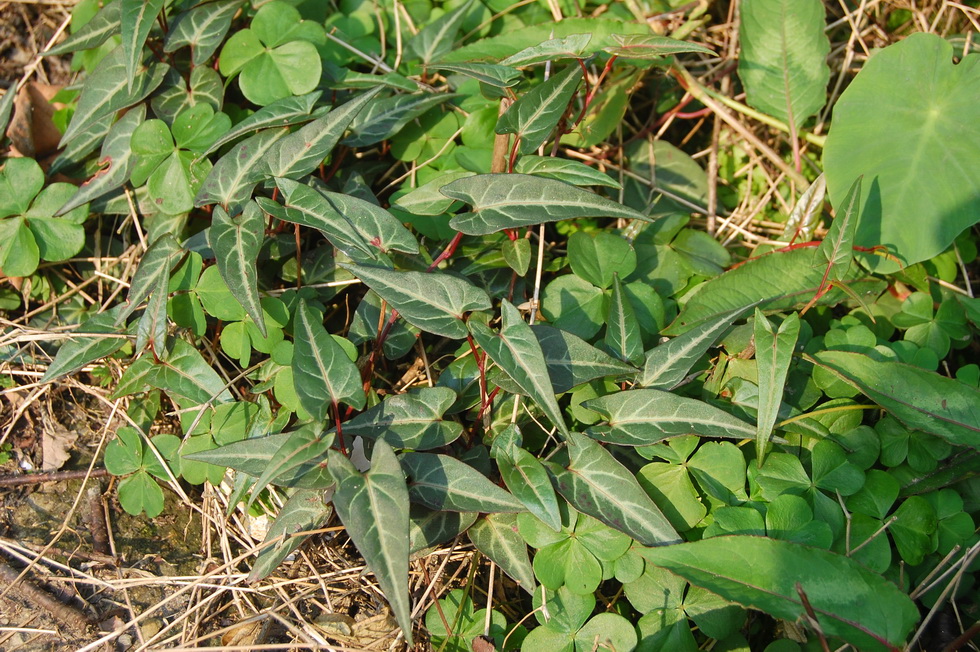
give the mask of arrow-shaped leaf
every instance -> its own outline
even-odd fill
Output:
[[[84,25],[63,42],[49,49],[42,54],[46,56],[51,56],[69,53],[98,47],[112,36],[119,33],[122,4],[121,0],[113,0],[106,4]]]
[[[295,389],[301,404],[316,420],[323,421],[328,420],[331,406],[343,402],[356,409],[363,409],[366,400],[358,369],[343,349],[323,327],[321,315],[301,300],[295,314],[294,350],[291,364]]]
[[[517,518],[515,514],[488,514],[483,516],[467,530],[467,536],[476,548],[488,557],[521,586],[527,593],[533,593],[536,586],[534,573],[528,554],[527,545],[517,530]]]
[[[634,376],[637,370],[629,364],[617,360],[575,335],[563,330],[542,324],[530,326],[541,347],[555,394],[563,393],[578,385],[598,378],[610,376]]]
[[[177,397],[186,399],[194,405],[201,405],[212,401],[221,402],[231,401],[232,397],[224,382],[214,369],[204,359],[199,351],[189,343],[181,339],[174,339],[170,354],[164,359],[152,366],[144,379],[148,384],[163,390]]]
[[[311,122],[277,142],[264,159],[266,174],[271,177],[298,179],[315,170],[333,149],[355,117],[380,91],[382,87],[376,87]]]
[[[535,151],[545,143],[564,113],[573,95],[581,80],[581,69],[576,66],[569,66],[568,68],[520,97],[498,120],[495,130],[497,134],[514,134],[520,140],[519,153],[526,154]]]
[[[467,331],[462,319],[464,313],[475,310],[487,310],[492,307],[490,300],[485,292],[463,279],[435,272],[427,273],[409,271],[399,272],[379,267],[347,264],[342,266],[360,279],[392,306],[410,323],[422,330],[453,339],[466,338]]]
[[[577,509],[596,518],[615,529],[629,535],[642,545],[653,546],[679,542],[680,538],[666,518],[640,486],[633,472],[614,459],[600,444],[578,433],[570,433],[567,440],[570,462],[566,469],[555,474],[558,491]]]
[[[611,34],[612,39],[617,45],[604,48],[605,52],[621,57],[635,59],[654,60],[679,53],[699,53],[711,55],[716,53],[710,49],[700,45],[659,35],[631,35]]]
[[[130,144],[134,130],[143,122],[146,110],[145,104],[140,104],[130,110],[111,127],[104,140],[99,161],[108,167],[101,169],[78,189],[68,202],[58,210],[57,215],[62,215],[123,185],[129,178],[135,163],[135,157]]]
[[[546,469],[532,454],[522,448],[516,446],[509,449],[500,451],[496,458],[501,477],[511,493],[523,503],[531,513],[557,532],[561,530],[561,519],[557,497]]]
[[[715,407],[701,401],[654,389],[642,389],[619,392],[587,401],[582,405],[602,415],[609,425],[589,428],[586,434],[599,441],[627,446],[641,446],[654,444],[668,437],[688,434],[737,439],[749,439],[755,436],[756,430],[753,426]]]
[[[423,65],[427,65],[452,50],[455,39],[472,5],[472,0],[468,0],[455,9],[444,14],[421,29],[408,43],[407,51],[418,58]]]
[[[529,325],[525,323],[519,312],[510,302],[503,300],[501,304],[502,324],[500,332],[496,335],[485,325],[475,320],[469,324],[474,338],[487,355],[517,383],[521,390],[533,399],[563,435],[568,435],[568,430],[555,396],[541,347]]]
[[[648,351],[645,365],[639,381],[639,386],[667,390],[673,389],[683,381],[696,363],[730,326],[737,319],[750,309],[753,305],[748,305],[721,314],[716,317],[703,322],[679,336]]]
[[[445,196],[463,201],[472,206],[474,212],[458,214],[449,224],[457,230],[470,235],[484,235],[508,228],[514,228],[554,221],[586,217],[604,217],[649,220],[647,216],[594,193],[557,180],[518,174],[483,174],[456,180],[442,187],[439,191]]]
[[[825,550],[787,541],[757,536],[737,535],[714,537],[695,542],[644,550],[642,554],[650,563],[668,570],[733,602],[764,611],[776,618],[796,622],[806,618],[807,611],[800,594],[805,595],[825,635],[839,636],[860,650],[886,650],[900,648],[921,616],[911,600],[892,582],[866,568],[854,559]]]
[[[292,494],[283,506],[267,533],[264,542],[270,542],[283,537],[285,539],[274,545],[267,545],[260,550],[247,579],[249,583],[258,581],[269,575],[286,557],[297,549],[310,535],[300,535],[296,533],[313,531],[325,524],[333,512],[333,506],[324,502],[323,491],[302,490]]]
[[[572,34],[563,38],[548,39],[536,45],[524,49],[501,61],[501,65],[514,66],[528,66],[560,59],[577,58],[584,58],[587,47],[592,37],[590,33]]]
[[[338,485],[333,500],[338,515],[368,566],[375,574],[409,645],[413,644],[408,579],[409,545],[409,496],[402,470],[390,446],[381,440],[375,446],[371,469],[365,474],[360,474],[346,457],[335,451],[329,451],[329,468]]]
[[[264,236],[265,221],[261,209],[253,202],[249,202],[242,213],[232,218],[221,206],[216,206],[212,213],[212,221],[208,236],[208,242],[215,255],[219,273],[230,291],[251,318],[263,336],[267,335],[263,312],[258,293],[256,263]]]
[[[776,331],[760,309],[756,308],[754,330],[758,373],[759,401],[757,419],[756,448],[759,467],[763,465],[766,449],[781,405],[786,380],[799,333],[800,325],[799,314],[793,313],[785,319]]]
[[[170,233],[165,233],[155,240],[147,249],[143,256],[131,282],[126,307],[118,314],[116,323],[121,325],[139,306],[159,285],[161,277],[169,277],[170,272],[184,255],[185,251]]]
[[[123,309],[120,305],[109,311],[96,315],[81,325],[76,331],[71,334],[72,338],[61,345],[54,359],[39,382],[43,384],[57,379],[73,372],[96,360],[112,354],[126,343],[127,339],[121,332],[116,323],[117,313]],[[84,337],[89,334],[95,337]]]
[[[458,438],[464,427],[455,421],[442,421],[442,415],[456,401],[456,393],[448,387],[426,387],[407,393],[387,397],[380,403],[343,424],[343,433],[349,437],[361,436],[371,439],[383,439],[395,448],[421,450],[443,447]]]
[[[247,133],[271,127],[284,127],[307,121],[314,118],[319,111],[310,114],[321,95],[321,91],[315,91],[304,95],[287,97],[268,104],[236,124],[219,138],[200,154],[202,158],[229,142]],[[328,110],[327,106],[321,110]]]
[[[484,513],[524,511],[524,505],[510,494],[493,483],[471,466],[450,456],[427,453],[405,453],[399,458],[408,480],[409,495],[412,501],[433,509],[463,512],[479,512]]]
[[[333,434],[324,434],[319,427],[305,427],[293,432],[272,457],[252,487],[248,507],[258,498],[260,493],[270,483],[282,484],[278,479],[284,476],[295,477],[297,469],[312,475],[318,465],[325,460],[326,454],[334,440]],[[316,474],[322,478],[326,475],[327,486],[332,483],[328,474]],[[327,487],[320,485],[320,490]]]
[[[63,147],[90,126],[107,115],[143,100],[161,84],[169,69],[169,65],[158,63],[149,63],[146,69],[137,73],[132,89],[128,88],[127,75],[127,66],[121,45],[107,55],[87,78],[71,120],[58,147]]]
[[[204,5],[200,5],[180,14],[171,23],[164,44],[164,52],[170,53],[186,46],[191,47],[193,65],[199,66],[207,62],[221,44],[230,27],[232,19],[242,4],[242,0],[217,0]]]
[[[643,344],[641,339],[639,323],[631,303],[624,295],[618,274],[614,274],[613,291],[606,322],[605,342],[607,349],[614,353],[620,360],[637,364],[643,360]]]
[[[137,69],[143,57],[143,47],[147,37],[158,15],[163,8],[166,0],[122,0],[120,31],[122,39],[122,48],[125,59],[127,84],[130,91],[135,80]]]
[[[265,178],[267,174],[264,170],[264,159],[279,139],[286,135],[286,131],[281,129],[267,129],[256,134],[237,144],[218,160],[203,183],[194,201],[197,207],[219,203],[232,213],[238,212],[251,197],[252,190],[258,182]]]

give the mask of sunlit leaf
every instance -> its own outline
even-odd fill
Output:
[[[294,385],[302,405],[315,419],[323,421],[329,418],[331,407],[343,402],[357,409],[363,408],[366,400],[358,369],[341,347],[322,325],[322,316],[302,300],[295,312],[295,338],[292,365]]]
[[[758,376],[759,395],[756,440],[756,450],[759,467],[763,464],[768,443],[781,405],[790,365],[800,330],[800,321],[798,313],[793,313],[783,321],[776,330],[760,310],[755,308],[754,330]]]
[[[121,16],[120,31],[122,38],[122,48],[125,59],[128,90],[132,90],[138,66],[143,58],[143,47],[148,35],[164,5],[166,0],[121,0]]]
[[[485,292],[464,279],[437,272],[427,273],[408,271],[400,272],[379,267],[359,265],[343,266],[359,278],[393,307],[410,323],[422,330],[453,339],[461,339],[467,336],[467,329],[462,319],[465,313],[475,310],[489,310],[492,304]]]
[[[600,441],[629,446],[641,446],[654,444],[665,438],[686,434],[737,439],[750,439],[755,437],[756,429],[751,425],[713,406],[698,400],[654,389],[641,389],[616,393],[586,401],[583,406],[602,415],[609,425],[589,428],[586,434]]]
[[[164,52],[170,53],[186,46],[191,47],[193,65],[199,66],[209,60],[221,43],[230,28],[232,19],[242,4],[242,0],[217,0],[206,4],[200,5],[180,14],[171,22],[164,44]]]
[[[533,569],[528,556],[527,545],[517,530],[517,520],[514,514],[501,513],[484,515],[467,530],[467,535],[474,546],[493,561],[528,593],[533,593],[536,585]]]
[[[805,594],[825,635],[839,636],[861,650],[885,650],[903,645],[920,615],[914,604],[898,587],[880,575],[868,570],[855,560],[828,551],[770,538],[747,536],[723,536],[690,543],[644,550],[643,555],[648,561],[679,575],[696,585],[711,590],[727,600],[764,611],[775,617],[793,622],[805,618],[806,612],[797,585]]]
[[[277,515],[275,520],[269,528],[263,543],[276,542],[261,549],[253,564],[247,580],[250,583],[263,579],[273,572],[283,560],[307,540],[310,535],[299,534],[317,529],[327,522],[333,511],[333,507],[329,504],[324,503],[322,492],[318,491],[301,490],[291,495]]]
[[[208,236],[208,242],[215,254],[218,269],[228,288],[249,315],[263,336],[267,335],[263,311],[259,301],[256,263],[264,236],[265,222],[261,209],[253,202],[248,202],[241,214],[232,217],[220,206],[216,206],[212,213],[212,221]]]
[[[473,212],[456,215],[450,223],[453,228],[470,235],[484,235],[505,229],[567,219],[586,217],[602,217],[649,220],[645,215],[596,194],[556,180],[520,174],[484,174],[457,180],[442,187],[440,191],[446,196],[463,201],[472,206]]]
[[[446,387],[424,387],[411,392],[387,397],[377,405],[367,410],[342,425],[345,437],[359,436],[371,439],[382,439],[397,449],[424,450],[446,446],[462,434],[463,426],[457,422],[442,419],[442,415],[456,401],[456,392]]]
[[[510,494],[493,483],[471,466],[450,456],[427,453],[405,453],[399,459],[407,477],[409,495],[412,500],[432,509],[466,512],[479,512],[483,513],[524,511],[523,505]]]
[[[499,134],[514,134],[520,140],[519,153],[524,154],[534,151],[545,143],[564,113],[570,100],[581,80],[581,70],[576,66],[570,66],[565,70],[552,77],[519,98],[498,120],[495,131]]]
[[[577,509],[596,518],[612,528],[629,535],[642,545],[653,546],[679,542],[679,537],[662,513],[640,486],[633,473],[619,462],[597,442],[583,435],[572,432],[567,439],[570,461],[568,467],[555,475],[557,490]]]
[[[469,325],[474,338],[487,355],[516,382],[523,392],[532,398],[562,434],[567,436],[568,430],[555,397],[542,350],[530,327],[524,321],[519,312],[512,304],[505,300],[501,302],[502,324],[501,330],[496,335],[484,324],[474,321]]]
[[[366,474],[360,474],[346,457],[334,451],[329,451],[329,469],[338,483],[333,502],[338,515],[368,566],[374,573],[410,646],[412,641],[408,576],[409,546],[409,496],[402,470],[391,448],[384,441],[378,441],[375,446],[370,469]]]

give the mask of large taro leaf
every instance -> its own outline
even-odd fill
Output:
[[[331,505],[324,503],[322,491],[301,490],[291,495],[280,511],[267,533],[261,549],[248,576],[249,583],[265,578],[290,554],[311,535],[301,533],[315,530],[323,525],[331,516],[333,509]]]
[[[530,326],[525,323],[518,310],[509,301],[503,300],[501,305],[502,325],[500,332],[496,335],[484,324],[473,320],[469,326],[474,338],[487,355],[516,382],[523,392],[532,398],[562,434],[567,436],[568,430],[555,396],[541,347]]]
[[[418,450],[440,448],[449,444],[462,434],[463,426],[455,421],[442,420],[442,415],[456,401],[456,393],[448,387],[424,387],[408,393],[386,397],[383,401],[343,424],[343,433],[348,437],[362,436],[371,439],[383,439],[395,448]]]
[[[218,270],[229,289],[251,318],[263,336],[267,335],[264,317],[258,293],[256,262],[263,239],[265,223],[261,209],[253,202],[249,202],[241,214],[232,217],[220,206],[216,206],[212,213],[212,221],[208,236],[208,242],[216,257]]]
[[[456,180],[442,187],[440,191],[444,196],[463,201],[472,206],[472,212],[459,214],[450,223],[453,228],[470,235],[484,235],[505,229],[567,219],[587,217],[602,217],[649,220],[646,216],[623,205],[588,191],[557,180],[518,174],[483,174]]]
[[[370,470],[362,476],[345,456],[332,450],[328,452],[329,468],[337,483],[333,502],[338,515],[368,566],[374,573],[410,646],[412,641],[408,576],[409,548],[409,496],[403,472],[390,446],[381,440],[375,444]]]
[[[393,307],[410,323],[422,330],[453,339],[461,339],[467,337],[467,330],[462,318],[465,313],[474,310],[486,310],[491,308],[490,300],[485,292],[464,279],[436,272],[428,273],[410,271],[400,272],[379,267],[360,265],[343,265],[353,274],[359,278]]]
[[[753,426],[705,402],[654,389],[640,389],[620,392],[586,401],[583,406],[602,415],[609,424],[590,428],[585,433],[599,441],[627,446],[642,446],[654,444],[665,438],[689,434],[714,437],[741,439],[753,438],[757,432]]]
[[[808,118],[822,108],[826,101],[826,90],[831,70],[825,61],[830,49],[829,39],[825,33],[825,9],[821,0],[742,0],[739,39],[743,49],[739,58],[739,75],[746,89],[746,99],[750,105],[787,123],[794,132]]]
[[[342,402],[356,409],[363,409],[366,400],[358,369],[341,346],[324,328],[321,314],[301,300],[295,315],[295,337],[292,364],[294,386],[302,406],[316,419],[325,420],[329,417],[330,407]]]
[[[859,203],[861,216],[854,243],[866,247],[885,245],[905,266],[942,253],[962,231],[980,220],[980,177],[975,173],[980,165],[980,108],[976,91],[980,86],[980,54],[967,54],[958,65],[953,64],[954,49],[948,41],[933,34],[917,33],[874,54],[835,104],[833,121],[823,153],[829,193],[834,204],[839,205],[852,183],[861,175],[865,176]],[[864,256],[865,262],[876,271],[887,272],[898,270],[898,263],[879,256]]]
[[[667,335],[680,335],[706,320],[719,318],[723,313],[756,303],[765,311],[801,308],[820,290],[827,266],[814,266],[814,249],[807,247],[786,251],[779,251],[757,257],[702,284],[699,289],[687,302],[674,322],[663,333]],[[884,283],[875,279],[865,279],[859,270],[852,268],[842,278],[858,296],[876,294],[884,288]],[[848,298],[848,294],[835,287],[821,297],[816,305],[834,305]]]
[[[410,452],[402,455],[400,461],[408,482],[409,497],[412,501],[433,509],[462,512],[494,513],[499,512],[519,512],[524,510],[523,504],[506,491],[493,483],[471,466],[450,456],[427,453]]]
[[[935,434],[954,444],[980,449],[980,391],[964,383],[915,366],[893,361],[879,361],[860,353],[841,351],[823,351],[814,355],[815,364],[834,372],[910,427]]]
[[[572,432],[567,439],[570,462],[565,469],[555,469],[556,488],[568,502],[577,509],[598,519],[607,525],[630,536],[643,545],[652,546],[677,543],[680,539],[666,518],[638,483],[633,472],[619,462],[597,442],[583,435]]]
[[[862,650],[886,650],[901,647],[920,616],[913,602],[891,582],[869,570],[853,559],[824,550],[786,541],[756,536],[736,535],[709,538],[696,542],[650,549],[642,553],[648,562],[668,570],[733,602],[764,611],[777,618],[795,622],[805,618],[806,610],[797,587],[805,594],[824,634],[840,637]]]

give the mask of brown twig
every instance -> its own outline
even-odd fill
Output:
[[[107,555],[111,553],[104,505],[102,498],[102,488],[97,484],[86,490],[86,509],[84,520],[92,536],[92,542],[93,548],[96,552]]]
[[[95,468],[90,471],[84,470],[80,470],[18,474],[0,475],[0,487],[12,487],[36,484],[82,479],[87,477],[94,478],[106,477],[111,474],[104,468]]]
[[[84,632],[94,621],[93,619],[75,607],[62,602],[50,594],[24,579],[14,584],[19,576],[19,572],[4,562],[0,561],[0,580],[11,585],[11,593],[28,602],[49,612],[51,616],[69,628],[80,633]]]

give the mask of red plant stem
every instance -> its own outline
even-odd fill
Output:
[[[332,410],[334,414],[336,432],[340,451],[344,456],[348,456],[342,431],[342,425],[340,417],[340,413],[339,404],[334,400],[332,403]]]
[[[453,255],[461,240],[463,235],[461,232],[457,232],[457,233],[446,247],[425,271],[429,272],[434,269],[441,263]]]
[[[480,353],[471,335],[467,332],[467,340],[479,370],[479,378],[481,401],[481,406],[486,405],[487,399],[487,390],[485,368],[485,359]],[[481,414],[483,408],[481,407]]]

